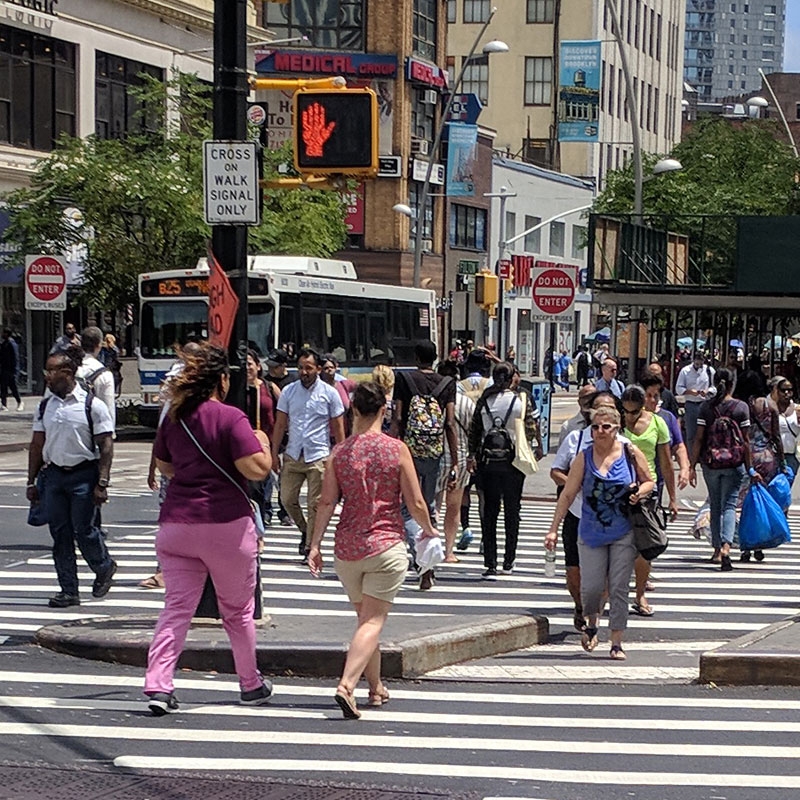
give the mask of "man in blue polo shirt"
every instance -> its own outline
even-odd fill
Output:
[[[273,469],[281,475],[281,499],[286,510],[301,532],[299,554],[307,560],[309,532],[313,533],[316,511],[321,491],[326,459],[329,455],[331,435],[337,444],[344,440],[344,407],[338,392],[320,379],[321,357],[311,349],[301,349],[297,363],[299,380],[289,384],[284,388],[278,400],[276,418],[272,439]],[[303,482],[307,482],[307,518],[300,504],[300,493]],[[280,445],[288,429],[288,442],[281,462]]]

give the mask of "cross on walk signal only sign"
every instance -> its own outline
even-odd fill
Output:
[[[210,225],[258,225],[260,221],[260,198],[258,178],[258,164],[257,143],[253,141],[232,141],[208,140],[204,143],[204,198],[205,222]]]

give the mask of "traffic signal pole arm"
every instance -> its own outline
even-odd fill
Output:
[[[253,90],[288,90],[311,89],[346,89],[346,78],[339,76],[331,78],[305,79],[255,78],[250,79],[250,85]]]

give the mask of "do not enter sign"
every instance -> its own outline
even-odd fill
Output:
[[[572,322],[572,312],[575,296],[576,267],[556,265],[541,266],[537,265],[532,272],[532,319],[536,321],[555,321]]]
[[[58,256],[42,255],[30,255],[26,257],[25,276],[25,309],[32,310],[65,311],[66,307],[67,291],[66,267],[64,259]]]

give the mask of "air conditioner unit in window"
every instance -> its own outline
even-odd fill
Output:
[[[411,153],[415,155],[428,156],[430,147],[430,143],[426,140],[412,137],[411,144]]]
[[[433,246],[432,239],[422,239],[422,250],[425,252],[432,252]]]
[[[424,90],[422,102],[428,105],[437,105],[439,96],[436,90],[432,89]]]

